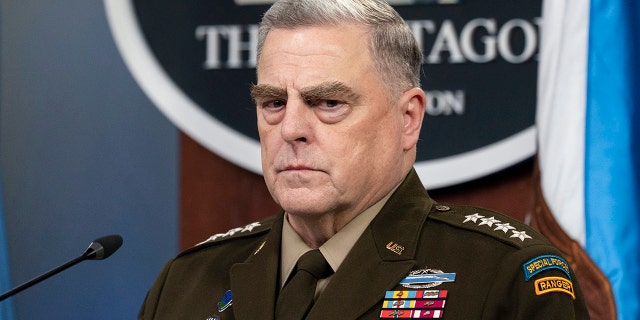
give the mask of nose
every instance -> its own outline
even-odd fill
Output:
[[[287,103],[284,116],[281,123],[281,135],[284,140],[291,143],[296,142],[308,142],[312,136],[312,123],[313,111],[302,99],[290,99]]]

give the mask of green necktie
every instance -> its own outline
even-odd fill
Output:
[[[311,308],[313,304],[317,280],[322,279],[332,274],[333,271],[320,251],[317,249],[308,251],[299,258],[295,268],[293,276],[289,281],[282,289],[278,297],[276,307],[276,319],[281,320],[285,319],[290,320],[304,319],[304,318]]]

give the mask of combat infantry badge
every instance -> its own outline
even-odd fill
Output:
[[[408,276],[401,280],[400,283],[403,287],[414,289],[420,289],[431,288],[439,285],[445,282],[455,282],[456,273],[444,273],[443,271],[435,269],[418,269],[410,272]]]

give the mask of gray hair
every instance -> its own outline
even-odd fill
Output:
[[[423,58],[422,53],[409,27],[399,14],[386,2],[378,0],[280,0],[273,4],[265,14],[260,25],[258,43],[258,62],[268,32],[272,29],[293,29],[298,27],[327,25],[332,26],[351,22],[363,24],[368,28],[370,37],[369,50],[378,71],[393,96],[407,89],[420,86],[420,72]]]

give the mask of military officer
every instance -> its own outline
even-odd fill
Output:
[[[425,110],[425,95],[419,84],[422,55],[408,26],[391,6],[379,0],[278,0],[264,15],[259,32],[257,82],[250,90],[256,106],[265,182],[273,198],[282,208],[281,214],[215,236],[169,261],[148,294],[138,318],[143,319],[371,319],[398,318],[493,319],[588,319],[588,315],[580,288],[566,260],[544,238],[529,227],[498,213],[478,208],[439,204],[430,199],[413,167],[417,143]]]

